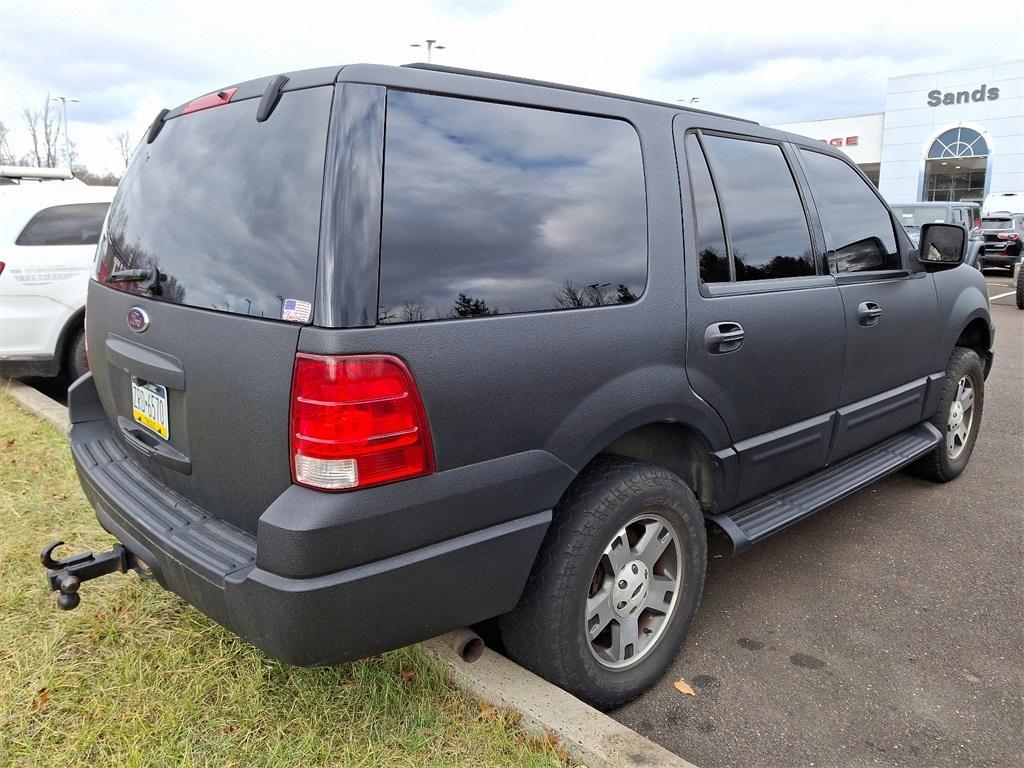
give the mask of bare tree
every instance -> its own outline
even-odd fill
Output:
[[[565,279],[558,291],[552,294],[552,299],[556,307],[564,309],[579,308],[590,306],[590,302],[585,290],[576,286],[571,280]]]
[[[74,169],[79,158],[77,151],[77,146],[76,142],[68,140],[64,148],[62,148],[61,152],[65,157],[69,168]]]
[[[52,106],[48,93],[43,108],[34,110],[28,104],[23,107],[23,117],[26,127],[29,132],[32,147],[31,154],[37,166],[51,168],[56,167],[58,156],[58,143],[61,129],[59,113]]]
[[[129,133],[126,129],[125,131],[119,131],[115,136],[114,140],[125,167],[128,167],[133,151],[133,144]]]
[[[0,164],[9,165],[13,165],[15,161],[8,142],[9,130],[4,123],[0,120]]]

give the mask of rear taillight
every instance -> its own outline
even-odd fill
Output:
[[[0,262],[0,274],[2,274],[5,267],[5,263],[4,262]]]
[[[290,425],[292,472],[295,483],[317,489],[336,491],[367,487],[428,474],[434,470],[429,429],[420,397],[410,372],[400,359],[385,355],[323,356],[300,353],[296,357],[293,377]]]
[[[1000,240],[1006,240],[1015,241],[1019,239],[1019,236],[1015,233],[1000,233],[996,236]]]

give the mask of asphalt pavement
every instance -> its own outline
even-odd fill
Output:
[[[997,340],[995,364],[988,381],[981,433],[968,468],[958,480],[941,486],[899,473],[733,559],[724,537],[713,537],[702,605],[691,634],[668,676],[643,697],[613,713],[615,718],[703,768],[719,766],[1024,766],[1024,567],[1024,312],[1015,308],[1013,292],[1010,276],[987,273]],[[678,678],[689,682],[697,695],[683,695],[672,685]]]

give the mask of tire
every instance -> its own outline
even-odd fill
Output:
[[[517,662],[599,709],[608,710],[635,698],[658,681],[679,651],[699,605],[706,567],[707,549],[703,515],[692,492],[675,473],[626,457],[602,456],[585,468],[555,509],[552,522],[518,606],[499,620],[500,631],[508,653]],[[616,643],[630,625],[636,629],[636,644]],[[588,635],[588,604],[603,606],[592,616],[593,639]],[[653,564],[648,570],[641,561],[642,550]],[[611,551],[621,568],[613,575]],[[669,587],[673,571],[676,577],[675,590]],[[616,611],[635,612],[621,617]]]
[[[1018,309],[1024,310],[1024,265],[1018,270],[1016,282],[1016,305]]]
[[[971,456],[982,419],[984,402],[984,374],[981,359],[975,350],[956,346],[948,362],[943,392],[938,408],[930,421],[943,434],[943,440],[933,451],[909,467],[912,474],[937,482],[947,482],[956,478],[963,472]],[[950,442],[951,424],[955,417],[951,410],[957,401],[961,383],[966,378],[973,393],[970,422],[965,428],[966,437],[954,439],[952,448]],[[959,424],[966,419],[966,408]]]
[[[68,378],[69,384],[74,382],[88,371],[88,366],[85,345],[84,329],[78,329],[72,338],[67,348],[66,371]]]

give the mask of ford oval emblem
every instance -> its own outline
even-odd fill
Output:
[[[133,307],[128,311],[127,318],[127,323],[130,329],[137,333],[143,333],[149,326],[149,318],[147,313],[142,309],[138,307]]]

